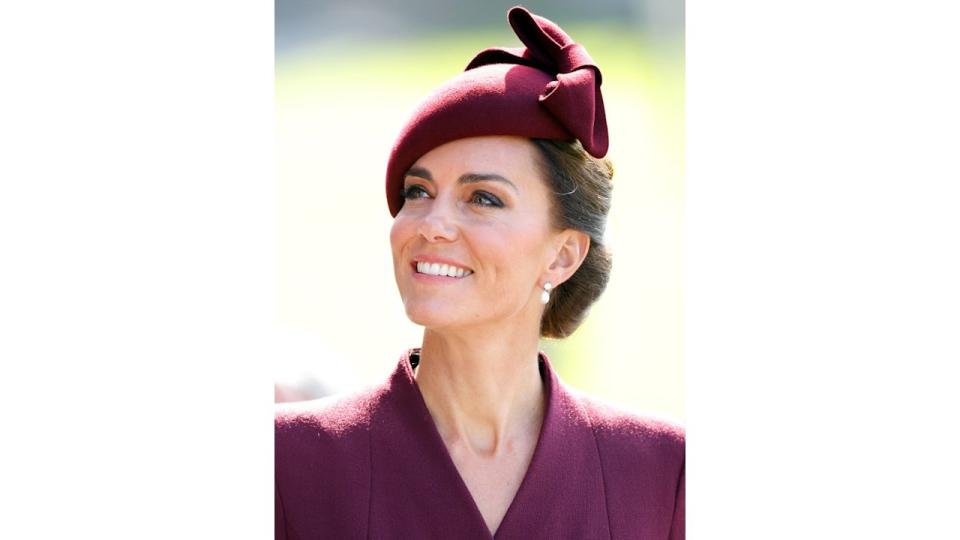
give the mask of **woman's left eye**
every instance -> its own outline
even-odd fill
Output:
[[[481,206],[502,207],[503,203],[495,196],[489,193],[482,191],[476,191],[471,196],[470,202]]]

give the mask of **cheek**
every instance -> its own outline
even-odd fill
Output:
[[[400,217],[395,218],[390,230],[390,239],[391,249],[394,256],[396,258],[403,246],[409,239],[413,230],[410,220]]]
[[[395,219],[390,231],[390,238],[391,253],[395,277],[397,279],[399,279],[399,267],[404,247],[407,243],[409,238],[408,225],[405,220],[399,219]]]
[[[502,241],[507,245],[512,246],[512,251],[522,253],[524,262],[528,262],[542,254],[544,250],[549,244],[548,231],[541,219],[527,219],[519,222],[504,232]]]
[[[482,236],[474,235],[474,246],[481,259],[489,262],[494,268],[498,279],[504,286],[513,287],[519,284],[525,284],[532,279],[535,280],[542,264],[546,239],[535,230],[536,224],[507,227],[498,230],[492,230]]]

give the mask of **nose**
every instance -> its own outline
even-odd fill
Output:
[[[458,238],[458,226],[445,209],[436,204],[434,204],[429,213],[423,216],[418,226],[418,233],[429,242],[454,241]]]

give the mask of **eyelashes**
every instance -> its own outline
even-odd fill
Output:
[[[501,208],[504,206],[501,200],[488,192],[480,190],[477,190],[470,195],[470,202],[479,206],[488,207]]]
[[[504,207],[504,203],[496,196],[486,191],[480,190],[476,190],[471,193],[468,200],[470,204],[482,207],[500,208]],[[413,184],[406,187],[402,190],[402,195],[405,200],[428,198],[431,196],[422,185],[417,184]]]
[[[415,199],[424,197],[429,195],[425,189],[420,185],[414,184],[404,188],[402,191],[402,195],[405,200]]]

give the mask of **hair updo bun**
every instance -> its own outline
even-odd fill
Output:
[[[590,235],[590,245],[586,256],[581,265],[569,279],[553,289],[541,320],[540,336],[550,338],[562,338],[572,334],[588,314],[590,306],[599,298],[607,285],[612,267],[612,257],[602,240],[611,203],[613,168],[610,159],[592,157],[578,141],[560,141],[535,138],[531,140],[539,150],[540,164],[544,179],[552,193],[552,224],[559,229],[575,229]]]

